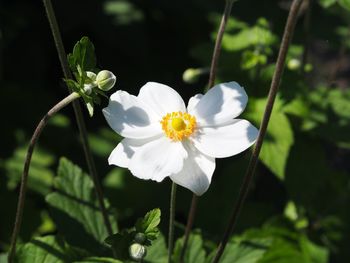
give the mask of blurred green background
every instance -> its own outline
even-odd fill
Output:
[[[350,204],[350,93],[349,89],[350,71],[349,49],[350,45],[349,1],[321,0],[304,2],[287,60],[287,64],[254,181],[237,227],[236,234],[276,225],[308,240],[315,248],[308,259],[303,244],[299,239],[292,247],[280,245],[287,251],[284,255],[267,258],[264,262],[349,262]],[[124,0],[74,1],[61,0],[53,2],[66,50],[70,52],[77,41],[83,36],[88,36],[95,45],[99,68],[111,70],[118,77],[115,89],[122,89],[134,94],[148,81],[161,82],[174,88],[187,100],[196,93],[202,92],[209,77],[205,72],[192,81],[184,81],[182,75],[187,68],[208,68],[224,1],[203,0],[199,1]],[[0,251],[7,251],[14,218],[19,184],[27,143],[37,123],[44,113],[67,94],[53,40],[41,1],[0,0],[0,110],[1,114],[0,177]],[[245,87],[249,97],[248,107],[243,117],[259,126],[289,6],[289,1],[268,0],[264,1],[240,0],[235,3],[224,40],[218,71],[217,83],[235,80]],[[152,208],[160,207],[163,213],[161,228],[165,234],[167,226],[170,180],[159,183],[135,179],[126,170],[108,166],[107,158],[120,139],[107,125],[100,110],[109,102],[104,98],[91,119],[83,107],[91,145],[106,195],[117,212],[119,228],[130,227],[136,219]],[[69,106],[53,119],[43,133],[34,155],[30,174],[28,195],[20,239],[25,242],[34,236],[56,233],[57,230],[44,197],[51,192],[59,158],[63,155],[86,170],[86,165],[72,108]],[[219,240],[223,232],[250,155],[249,151],[227,159],[218,159],[213,181],[207,193],[200,198],[195,227],[201,229],[207,252]],[[178,236],[182,235],[192,194],[181,187],[178,191],[176,219],[178,223],[176,230]],[[285,261],[288,249],[304,257],[290,256],[298,261]],[[268,231],[267,236],[276,234]]]

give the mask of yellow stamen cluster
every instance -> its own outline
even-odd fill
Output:
[[[181,112],[174,112],[166,114],[162,119],[161,122],[162,128],[166,135],[166,136],[175,141],[180,141],[184,139],[189,137],[194,131],[196,127],[196,118],[193,116],[187,113]]]

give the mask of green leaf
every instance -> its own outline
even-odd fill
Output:
[[[219,263],[233,263],[231,262],[240,263],[253,263],[260,262],[259,260],[263,258],[263,256],[271,244],[271,240],[266,238],[259,238],[261,239],[241,240],[232,240],[228,243],[222,256]],[[209,258],[212,259],[216,252],[215,249],[212,254]]]
[[[68,54],[68,60],[72,71],[75,72],[79,69],[77,68],[80,67],[82,71],[91,71],[96,68],[96,64],[95,49],[93,43],[90,41],[88,37],[82,37],[75,45],[72,53]]]
[[[280,179],[284,179],[285,173],[285,168],[290,149],[294,141],[292,127],[286,115],[283,110],[282,103],[277,96],[275,103],[261,151],[260,156],[261,161]],[[259,128],[266,104],[266,99],[259,99],[255,100],[251,100],[249,104],[247,115],[247,119],[253,121],[258,128]]]
[[[48,168],[53,164],[55,160],[54,156],[38,147],[34,151],[29,172],[28,183],[28,188],[38,193],[43,195],[47,194],[52,186],[54,173]],[[23,147],[17,148],[14,152],[12,157],[6,160],[1,163],[5,170],[8,178],[8,185],[10,189],[14,189],[20,181],[22,176],[24,162],[27,151],[27,146]]]
[[[138,219],[135,226],[136,230],[136,232],[144,233],[149,240],[154,240],[157,238],[159,231],[157,227],[159,225],[160,221],[161,212],[158,208],[150,211],[143,217],[145,218]]]
[[[35,238],[28,243],[18,246],[15,257],[15,262],[22,263],[61,263],[72,262],[79,259],[84,252],[80,250],[73,248],[69,247],[67,243],[59,237],[53,236],[48,236],[44,237]]]
[[[349,11],[350,11],[350,0],[338,0],[338,2],[341,6]]]
[[[322,6],[325,8],[327,8],[333,5],[338,1],[336,0],[319,0],[319,2],[321,5]]]
[[[103,257],[89,257],[82,260],[72,262],[74,263],[121,263],[123,262],[116,259]]]
[[[152,242],[152,246],[148,247],[147,248],[147,252],[146,256],[144,260],[145,262],[154,263],[167,263],[168,259],[168,253],[164,237],[161,233],[156,240]]]
[[[46,200],[51,209],[51,213],[60,233],[62,233],[70,244],[95,252],[98,256],[105,247],[103,241],[108,235],[93,187],[93,183],[89,176],[82,171],[79,167],[73,164],[65,158],[61,158],[59,165],[57,176],[54,183],[56,191],[46,196]],[[113,232],[117,231],[116,221],[114,216],[110,213],[109,218],[112,224]],[[109,210],[109,204],[105,201],[107,210]]]
[[[186,251],[184,257],[184,262],[189,263],[204,263],[205,261],[205,251],[203,248],[203,242],[202,238],[200,234],[191,234],[189,238]],[[182,237],[176,241],[173,254],[173,262],[179,262],[183,245],[184,241],[184,237]]]

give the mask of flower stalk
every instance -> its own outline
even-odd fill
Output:
[[[81,96],[75,92],[69,95],[58,103],[46,113],[39,123],[34,132],[30,141],[25,160],[21,181],[19,196],[14,227],[11,239],[10,249],[8,258],[8,262],[11,263],[13,262],[16,249],[16,244],[22,221],[23,216],[23,212],[27,187],[27,183],[29,170],[32,156],[35,146],[39,138],[41,133],[48,122],[50,118],[63,108]]]
[[[108,234],[112,236],[113,231],[104,202],[103,192],[98,176],[95,164],[90,148],[87,137],[86,125],[85,124],[80,104],[76,101],[77,102],[73,102],[73,106],[76,119],[86,160],[88,166],[89,174],[91,175],[99,205]],[[68,65],[67,57],[62,40],[54,10],[52,5],[51,0],[43,0],[44,5],[48,19],[53,36],[58,55],[64,75],[65,79],[74,79]]]
[[[293,34],[297,20],[300,7],[303,0],[294,0],[292,3],[284,31],[283,37],[276,64],[276,68],[273,76],[263,117],[257,140],[250,159],[245,176],[244,176],[237,201],[234,205],[232,213],[227,228],[219,245],[215,256],[212,263],[216,263],[219,262],[229,238],[233,231],[236,224],[242,208],[245,202],[250,185],[253,178],[263,141],[268,125],[276,96],[278,91],[284,67],[289,44]]]
[[[169,223],[168,242],[168,263],[171,263],[173,248],[174,244],[174,226],[175,216],[176,194],[176,190],[177,186],[176,183],[172,182],[171,190],[170,205]]]
[[[222,41],[224,34],[227,22],[231,12],[234,0],[226,0],[225,3],[224,13],[223,14],[219,28],[216,40],[212,58],[210,71],[209,76],[209,80],[207,89],[209,89],[213,86],[215,81],[218,64],[218,60],[220,55],[222,43]]]
[[[207,90],[214,86],[215,81],[219,58],[221,50],[222,45],[222,41],[227,23],[229,16],[230,16],[234,0],[226,0],[224,9],[217,35],[213,52],[209,74],[209,78],[208,85],[206,89]],[[186,251],[190,233],[192,228],[196,212],[198,200],[199,197],[193,193],[190,210],[185,232],[184,243],[181,251],[180,258],[180,263],[184,262],[183,261],[184,257]]]

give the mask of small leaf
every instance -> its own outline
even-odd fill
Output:
[[[141,219],[138,219],[135,226],[137,232],[143,233],[146,235],[147,239],[154,240],[156,239],[159,231],[158,230],[157,226],[159,225],[160,221],[161,212],[160,209],[154,209],[150,211]]]
[[[152,241],[152,246],[148,247],[146,256],[144,260],[145,262],[154,263],[166,263],[168,259],[168,253],[164,237],[161,233],[158,238],[153,242]]]
[[[75,72],[77,71],[79,67],[80,67],[82,71],[91,71],[96,67],[96,63],[95,50],[93,43],[90,41],[88,37],[82,37],[82,39],[78,41],[75,45],[73,49],[73,53],[69,54],[68,57],[68,61],[72,71]]]

